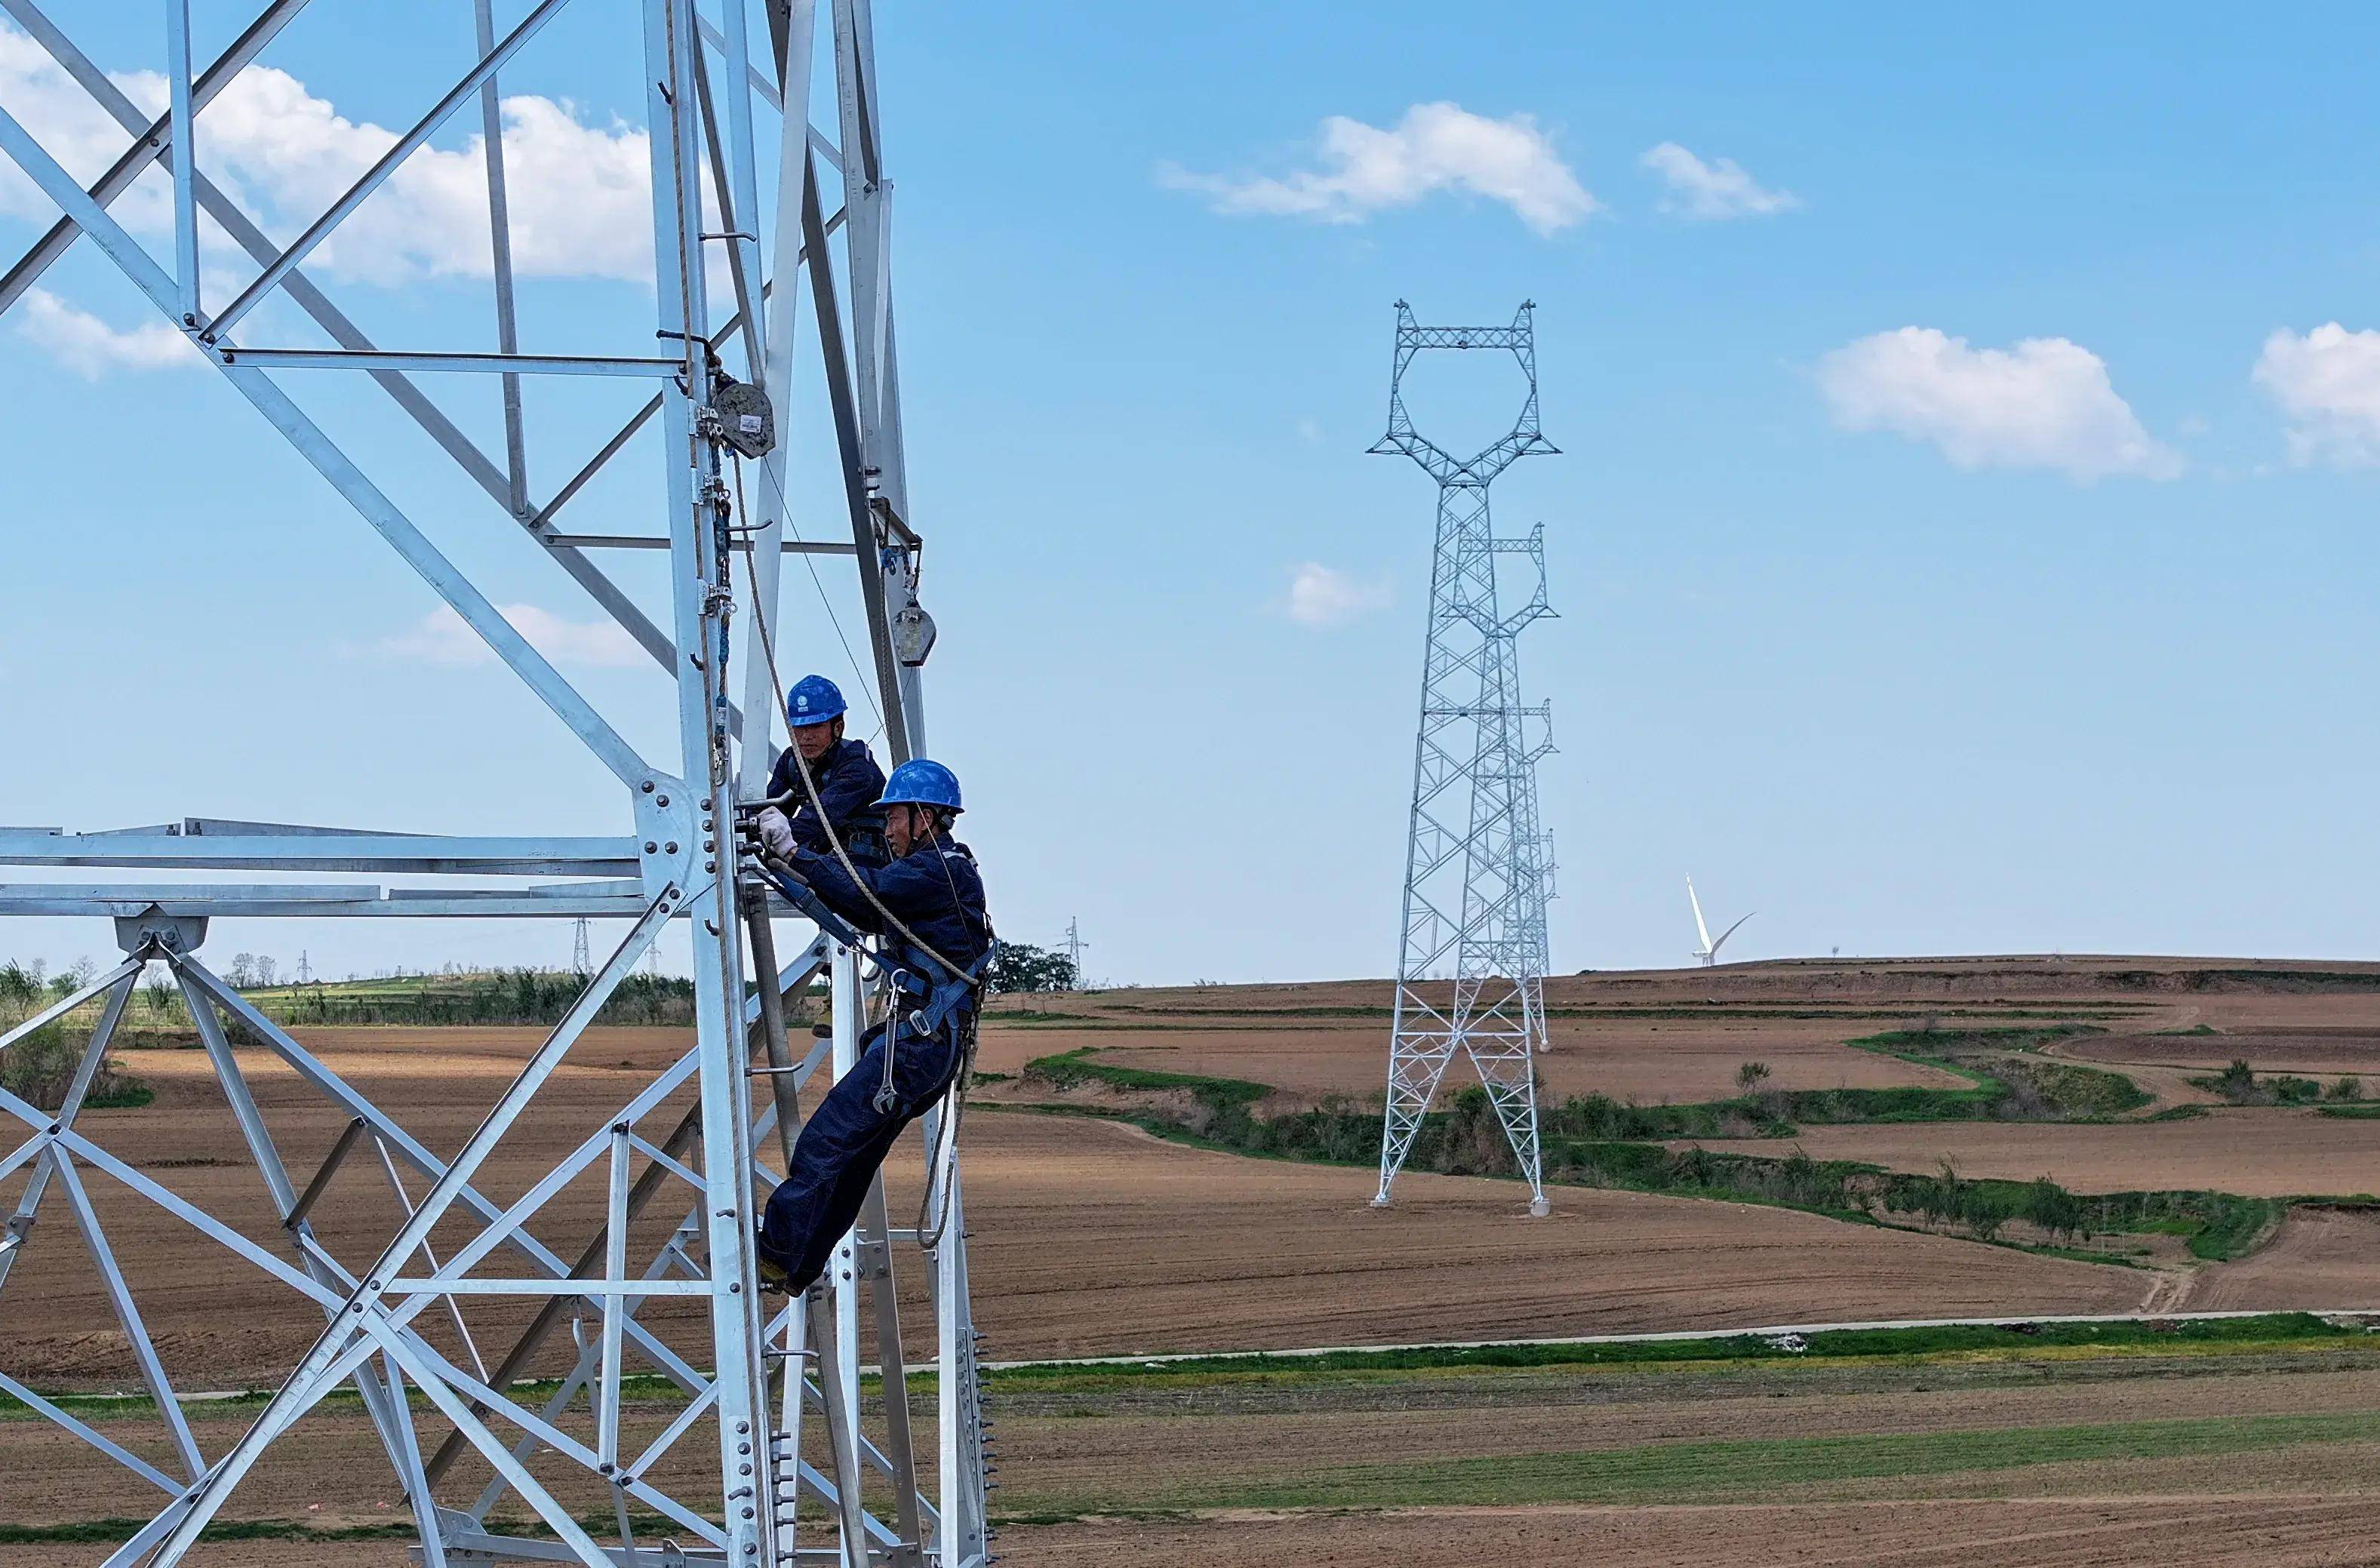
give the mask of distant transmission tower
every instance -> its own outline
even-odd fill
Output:
[[[1555,896],[1552,837],[1541,825],[1536,762],[1552,752],[1550,703],[1515,708],[1514,743],[1520,749],[1521,772],[1513,796],[1514,827],[1510,843],[1512,858],[1510,954],[1506,973],[1524,986],[1533,1019],[1535,1049],[1541,1052],[1549,1048],[1542,1000],[1542,983],[1550,963],[1546,905]],[[1500,622],[1500,657],[1517,689],[1517,638],[1520,630],[1538,618],[1555,615],[1547,602],[1542,523],[1522,539],[1492,541],[1496,553],[1525,555],[1534,568],[1535,590],[1527,602]]]
[[[1063,943],[1072,968],[1075,989],[1082,989],[1085,983],[1081,954],[1089,944],[1080,938],[1077,918],[1071,915]]]
[[[589,920],[580,917],[574,923],[573,973],[588,976],[592,973]]]
[[[1497,541],[1490,529],[1489,483],[1519,456],[1559,451],[1540,434],[1531,301],[1505,327],[1421,327],[1400,299],[1387,433],[1371,452],[1412,456],[1439,485],[1389,1082],[1377,1205],[1385,1205],[1449,1063],[1459,1048],[1477,1071],[1533,1195],[1532,1214],[1546,1213],[1532,1055],[1543,1044],[1542,979],[1546,966],[1545,911],[1551,866],[1537,810],[1529,720],[1548,716],[1520,702],[1516,634],[1548,611],[1545,598],[1541,527],[1525,540]],[[1415,433],[1402,395],[1402,377],[1421,349],[1507,349],[1525,375],[1526,397],[1513,431],[1473,457],[1458,458]],[[1500,614],[1495,566],[1499,553],[1527,553],[1538,568],[1530,600],[1509,616]]]

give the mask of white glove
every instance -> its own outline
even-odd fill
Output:
[[[758,814],[755,823],[756,832],[765,853],[772,858],[790,861],[797,846],[789,820],[783,811],[771,806]]]

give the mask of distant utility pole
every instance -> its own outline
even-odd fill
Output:
[[[574,927],[573,972],[581,975],[592,974],[589,925],[589,919],[583,917],[576,919]]]
[[[1377,1205],[1385,1205],[1450,1063],[1459,1049],[1475,1069],[1532,1192],[1532,1214],[1546,1213],[1532,1055],[1544,1045],[1543,1003],[1549,857],[1537,809],[1534,763],[1549,747],[1527,734],[1530,719],[1545,725],[1548,711],[1520,700],[1516,634],[1547,614],[1541,527],[1524,539],[1497,540],[1490,526],[1488,485],[1519,457],[1559,451],[1539,432],[1532,302],[1503,327],[1423,327],[1399,300],[1388,432],[1371,451],[1409,456],[1439,485],[1388,1089]],[[1525,380],[1524,404],[1512,432],[1475,456],[1458,458],[1416,433],[1402,396],[1402,375],[1423,349],[1505,350],[1513,356]],[[1537,569],[1533,593],[1509,614],[1499,608],[1498,557],[1525,554]]]
[[[1063,944],[1073,971],[1075,989],[1082,989],[1086,983],[1081,954],[1089,944],[1080,938],[1077,918],[1071,915]]]

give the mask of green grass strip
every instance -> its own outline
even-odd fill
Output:
[[[1025,1073],[1063,1088],[1089,1082],[1119,1089],[1141,1091],[1185,1090],[1212,1101],[1246,1105],[1274,1093],[1272,1087],[1248,1080],[1199,1076],[1110,1064],[1091,1059],[1097,1048],[1086,1046],[1067,1052],[1038,1058],[1028,1063]]]
[[[2300,1312],[2230,1319],[1931,1326],[1834,1331],[1803,1335],[1803,1350],[1784,1352],[1766,1334],[1742,1333],[1688,1339],[1553,1343],[1336,1351],[1317,1355],[1243,1354],[1102,1366],[1040,1364],[989,1370],[986,1383],[1048,1387],[1261,1376],[1294,1380],[1341,1373],[1645,1367],[1717,1367],[1751,1363],[1782,1366],[1835,1360],[1944,1360],[2017,1359],[2047,1354],[2061,1358],[2105,1355],[2183,1355],[2350,1347],[2380,1354],[2380,1336]]]
[[[2300,1350],[2343,1350],[2380,1355],[2380,1335],[2302,1312],[2240,1318],[1923,1326],[1834,1331],[1803,1335],[1804,1349],[1788,1353],[1759,1333],[1721,1333],[1694,1338],[1343,1350],[1314,1355],[1256,1352],[1188,1356],[1172,1360],[1089,1364],[1052,1362],[985,1369],[986,1385],[1079,1392],[1149,1383],[1256,1380],[1294,1382],[1351,1373],[1445,1372],[1653,1367],[1715,1370],[1749,1365],[1780,1367],[1833,1361],[1935,1363],[2135,1355],[2211,1355]],[[148,1418],[153,1408],[147,1399],[55,1393],[55,1404],[103,1423],[112,1416]],[[185,1404],[192,1418],[234,1416],[264,1404],[270,1393],[261,1391],[234,1399]],[[675,1388],[657,1376],[625,1380],[623,1395],[633,1403],[668,1403]],[[513,1384],[514,1394],[530,1403],[557,1385],[542,1380]],[[0,1418],[38,1419],[30,1409],[0,1394]],[[326,1396],[324,1404],[360,1407],[351,1390]],[[929,1376],[912,1374],[913,1393],[932,1387]]]
[[[2240,1453],[2294,1445],[2375,1440],[2371,1412],[2276,1415],[1920,1433],[1861,1433],[1815,1438],[1659,1444],[1601,1452],[1565,1452],[1318,1468],[1261,1482],[1175,1486],[1148,1497],[1153,1505],[1201,1509],[1499,1505],[1706,1501],[1772,1499],[1780,1489],[1856,1481],[2018,1470],[2048,1465]]]

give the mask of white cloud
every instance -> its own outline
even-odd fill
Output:
[[[643,663],[648,657],[625,631],[608,619],[582,623],[570,621],[533,604],[515,603],[497,607],[529,643],[553,663],[598,667],[625,667]],[[442,603],[412,628],[379,642],[373,650],[385,655],[447,667],[465,667],[496,663],[496,655],[454,608]]]
[[[200,367],[207,363],[181,333],[160,320],[122,332],[40,287],[29,289],[12,314],[18,333],[85,380],[97,380],[109,370],[120,368],[140,370]]]
[[[89,185],[123,152],[130,138],[31,38],[9,26],[0,25],[0,102],[68,172]],[[58,210],[13,160],[0,155],[0,214],[33,219],[45,226],[58,217]],[[153,227],[160,213],[170,227],[170,188],[163,181],[152,181],[120,199],[114,211],[128,220],[148,209],[146,226]],[[164,79],[151,73],[118,75],[115,81],[129,92],[133,82],[146,77],[162,93]]]
[[[1164,164],[1158,173],[1161,185],[1206,194],[1215,211],[1232,214],[1287,214],[1342,224],[1360,223],[1379,211],[1412,205],[1441,190],[1461,190],[1503,202],[1539,234],[1548,234],[1583,221],[1599,210],[1599,203],[1579,182],[1529,114],[1490,119],[1444,102],[1415,104],[1392,128],[1382,129],[1345,116],[1328,116],[1319,129],[1319,168],[1299,171],[1283,177],[1208,176]]]
[[[2117,473],[2171,479],[2181,468],[2180,456],[2147,433],[2127,403],[2113,389],[2101,358],[2065,338],[2028,338],[2007,349],[1977,349],[1936,329],[1907,327],[1859,339],[1819,359],[1816,380],[1839,426],[1852,431],[1884,430],[1933,444],[1961,468],[2005,467],[2050,468],[2086,481]]]
[[[2334,321],[2301,335],[2279,329],[2267,337],[2252,372],[2252,381],[2277,401],[2293,422],[2288,437],[2291,460],[2300,464],[2324,459],[2346,468],[2380,462],[2380,331],[2349,331]]]
[[[515,267],[522,277],[608,277],[645,283],[652,274],[647,133],[625,122],[589,123],[567,102],[524,94],[502,102]],[[314,220],[399,138],[395,130],[349,120],[285,71],[251,66],[199,116],[200,166],[271,231],[290,235]],[[388,285],[429,277],[486,277],[492,272],[481,136],[455,148],[417,150],[311,256],[309,267],[328,274]],[[89,184],[119,154],[130,138],[25,34],[0,26],[0,99],[69,173]],[[170,183],[152,166],[111,209],[130,231],[147,237],[171,234]],[[57,211],[9,160],[0,159],[0,213],[51,222]],[[140,71],[111,74],[117,86],[145,112],[162,113],[168,94],[161,74]]]
[[[1391,592],[1386,581],[1365,581],[1318,563],[1307,562],[1293,567],[1287,598],[1287,612],[1291,619],[1302,625],[1318,627],[1337,626],[1389,606]]]
[[[1733,159],[1720,158],[1708,164],[1681,144],[1666,141],[1647,151],[1639,161],[1662,177],[1670,193],[1661,201],[1662,210],[1697,220],[1723,220],[1769,215],[1801,207],[1803,201],[1790,191],[1763,188]]]

